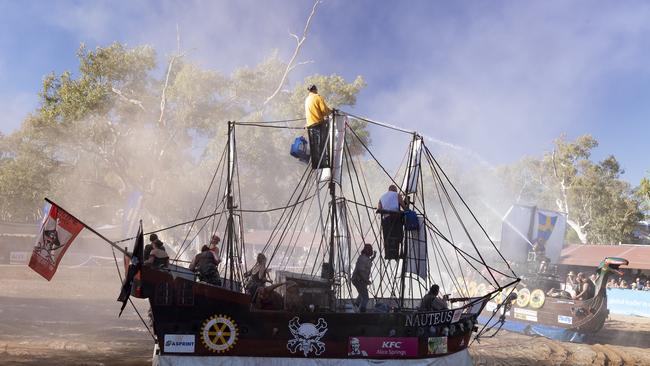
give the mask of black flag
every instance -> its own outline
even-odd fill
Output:
[[[135,275],[141,270],[143,259],[143,251],[144,241],[142,223],[140,222],[139,230],[138,231],[135,242],[133,252],[125,279],[121,289],[121,292],[117,300],[123,303],[118,317],[121,315],[129,299]]]

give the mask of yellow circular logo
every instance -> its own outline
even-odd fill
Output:
[[[202,329],[201,340],[205,347],[214,352],[224,352],[232,348],[235,344],[237,342],[238,330],[236,323],[229,317],[222,315],[214,315],[206,320],[203,324]]]

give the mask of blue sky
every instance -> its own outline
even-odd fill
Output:
[[[294,82],[311,73],[339,74],[350,80],[361,74],[369,84],[360,96],[354,112],[419,131],[438,140],[456,145],[492,164],[510,163],[526,155],[538,156],[552,148],[552,141],[563,132],[570,138],[590,132],[600,143],[593,156],[598,159],[613,153],[626,171],[625,178],[635,185],[650,169],[647,159],[650,109],[650,2],[638,1],[365,1],[325,0],[319,7],[300,59],[315,61],[300,68],[291,76]],[[25,115],[35,108],[43,75],[77,69],[76,51],[82,41],[92,48],[118,41],[134,46],[148,43],[156,48],[162,61],[176,46],[176,23],[179,27],[184,48],[192,50],[188,57],[203,66],[228,72],[239,66],[255,65],[277,48],[285,59],[293,50],[294,42],[287,32],[300,33],[313,3],[305,0],[269,1],[18,1],[0,0],[0,131],[6,134],[18,128]],[[376,135],[375,144],[391,146],[390,136]]]

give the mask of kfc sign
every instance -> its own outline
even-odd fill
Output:
[[[418,338],[414,337],[402,338],[368,337],[349,337],[348,356],[354,357],[373,358],[409,358],[418,356]]]

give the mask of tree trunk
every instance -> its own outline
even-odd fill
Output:
[[[576,233],[578,237],[582,244],[587,244],[587,234],[584,232],[583,227],[574,221],[567,218],[567,223]]]

